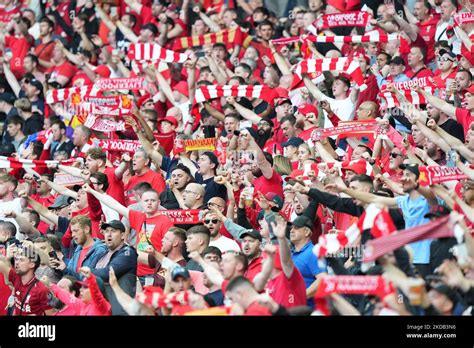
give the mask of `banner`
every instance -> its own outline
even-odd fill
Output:
[[[381,34],[377,31],[372,31],[364,35],[344,36],[320,36],[310,35],[306,37],[297,36],[295,37],[285,38],[273,40],[271,42],[277,45],[284,45],[305,40],[317,43],[366,43],[370,42],[377,43],[386,43],[394,41],[400,41],[400,34]]]
[[[448,181],[455,180],[463,180],[470,179],[460,169],[456,167],[436,166],[419,166],[420,173],[419,180],[420,185],[427,186],[437,184]]]
[[[123,121],[116,122],[114,121],[106,120],[99,118],[92,114],[87,117],[83,125],[93,130],[104,132],[123,131],[126,129],[125,126],[125,122]]]
[[[129,140],[107,140],[101,139],[98,144],[98,148],[99,147],[103,150],[107,151],[126,152],[135,153],[136,149],[140,147],[141,147],[141,143],[139,141]]]
[[[162,60],[168,63],[183,63],[189,58],[186,54],[175,52],[171,50],[166,49],[157,44],[143,43],[134,43],[136,44],[131,44],[128,50],[128,58],[131,60],[147,60],[145,61],[154,60]]]
[[[200,222],[199,215],[200,209],[191,209],[189,210],[157,210],[157,214],[166,216],[171,219],[174,224],[196,224]]]
[[[419,105],[426,104],[426,100],[424,96],[417,92],[412,90],[411,88],[418,85],[424,90],[432,94],[433,94],[436,87],[430,80],[431,79],[427,77],[423,77],[412,80],[398,83],[393,83],[394,87],[400,91],[404,95],[408,102],[412,103],[414,105]],[[391,108],[396,107],[401,105],[396,95],[391,93],[387,91],[386,86],[387,85],[383,85],[378,95],[387,102],[386,107]]]
[[[365,136],[369,135],[373,136],[376,131],[379,125],[375,122],[354,121],[354,123],[337,127],[322,129],[323,128],[315,129],[312,133],[311,138],[314,142],[318,141],[322,138],[333,136],[342,136],[346,137],[359,136]]]
[[[103,91],[132,90],[142,90],[146,89],[147,83],[144,77],[135,77],[133,78],[103,78],[96,81],[93,86],[95,89]]]
[[[321,59],[310,59],[304,60],[293,67],[294,71],[297,76],[301,79],[303,74],[311,74],[318,73],[326,71],[338,71],[343,72],[349,75],[356,83],[359,87],[361,91],[365,90],[367,87],[364,83],[364,79],[363,74],[358,61],[347,58],[325,58]]]
[[[0,168],[9,168],[13,169],[28,168],[47,168],[48,164],[53,165],[59,164],[66,165],[72,165],[75,159],[70,159],[62,161],[46,160],[39,160],[17,159],[12,157],[8,157],[0,156]]]
[[[68,187],[71,187],[75,185],[79,185],[81,186],[85,183],[83,179],[69,174],[63,173],[55,173],[54,178],[54,183]]]
[[[252,41],[252,37],[242,31],[240,27],[239,27],[228,30],[226,30],[215,33],[211,33],[203,35],[187,37],[175,40],[172,49],[173,51],[177,51],[182,49],[195,47],[199,46],[210,45],[217,43],[224,43],[225,45],[233,48],[237,45],[241,45],[245,48],[249,46],[251,41]]]
[[[446,216],[429,223],[411,228],[398,231],[390,235],[376,239],[370,240],[366,243],[364,251],[363,262],[371,262],[384,255],[403,246],[417,241],[455,236],[453,227],[448,224],[450,216]]]
[[[324,298],[331,294],[341,294],[354,295],[358,294],[365,295],[375,295],[382,299],[388,295],[395,292],[394,287],[381,276],[347,276],[325,276],[321,278],[321,282],[315,295],[316,299]]]
[[[474,22],[474,14],[471,12],[461,12],[463,13],[458,13],[453,16],[455,22],[459,25],[461,25]]]
[[[92,96],[96,96],[99,91],[99,89],[91,85],[79,87],[74,87],[62,89],[57,89],[49,90],[46,95],[46,100],[45,100],[47,104],[51,104],[61,102],[69,99],[75,94],[79,95],[82,98],[88,95]]]
[[[206,138],[202,139],[198,139],[184,140],[184,145],[185,151],[205,150],[214,151],[216,148],[216,139],[214,138]]]
[[[355,11],[351,12],[337,13],[332,14],[324,15],[319,18],[312,23],[318,29],[327,29],[335,27],[348,26],[355,27],[366,27],[370,16],[369,12]]]

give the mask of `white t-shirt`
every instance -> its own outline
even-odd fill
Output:
[[[238,244],[233,240],[227,237],[223,236],[221,236],[217,240],[211,241],[213,240],[210,241],[209,246],[213,246],[218,248],[222,253],[224,253],[228,251],[235,251],[240,252],[241,250]]]
[[[22,210],[21,202],[21,198],[16,198],[11,201],[7,201],[7,202],[0,201],[0,213],[3,213],[8,211],[12,211],[16,213],[17,214],[21,214]],[[10,218],[0,217],[1,222],[2,221],[8,221],[13,223],[17,228],[16,239],[21,240],[25,239],[25,235],[21,233],[20,234],[18,223],[14,220],[16,219]]]
[[[350,97],[346,97],[348,98],[342,100],[338,100],[331,98],[326,98],[330,105],[332,110],[338,117],[341,121],[348,121],[354,119],[355,109],[356,105],[352,102]],[[330,128],[334,126],[327,116],[327,114],[324,110],[325,118],[324,128]]]

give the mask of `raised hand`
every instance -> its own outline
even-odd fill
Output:
[[[80,272],[85,278],[89,278],[90,277],[92,273],[90,268],[88,267],[82,267],[80,268]]]
[[[110,267],[109,272],[109,283],[112,288],[114,288],[118,286],[118,282],[114,271],[113,267]]]
[[[273,234],[279,239],[286,239],[286,232],[287,222],[283,217],[279,216],[277,218],[277,223],[273,222],[271,222],[271,225],[273,230]]]

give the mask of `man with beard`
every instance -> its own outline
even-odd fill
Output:
[[[283,198],[283,182],[281,176],[273,168],[273,159],[271,154],[262,151],[262,149],[257,145],[256,140],[251,135],[249,138],[249,150],[255,151],[257,155],[257,165],[252,167],[252,172],[253,180],[250,180],[255,188],[255,192],[260,192],[264,195],[270,192],[273,192]]]
[[[428,139],[426,139],[424,146],[424,150],[429,158],[434,161],[439,165],[442,166],[446,165],[446,153],[438,146],[432,141]]]
[[[55,153],[59,151],[63,151],[67,152],[68,156],[70,156],[73,149],[74,149],[74,145],[72,141],[66,136],[66,126],[64,122],[60,120],[58,120],[51,124],[51,128],[53,135],[53,143],[51,147],[51,158],[54,158]]]
[[[183,256],[183,249],[186,239],[186,231],[177,227],[171,227],[162,239],[162,247],[160,252],[152,249],[148,254],[141,254],[139,257],[139,262],[146,263],[155,270],[153,278],[154,276],[153,286],[164,288],[166,272],[177,265],[184,267],[186,266],[186,261]]]
[[[5,283],[9,283],[13,284],[14,290],[12,294],[14,297],[13,315],[31,315],[40,316],[45,315],[45,311],[48,307],[48,290],[35,276],[35,271],[40,265],[40,258],[33,248],[23,248],[23,250],[16,250],[16,247],[13,243],[7,251],[7,257],[0,256],[0,273],[2,273],[5,279]],[[14,257],[14,268],[12,267],[9,258]]]
[[[180,163],[171,171],[171,178],[168,182],[168,188],[160,194],[160,198],[161,206],[168,210],[173,210],[181,208],[179,203],[174,192],[178,191],[182,195],[187,185],[194,180],[188,167]]]
[[[64,272],[64,274],[71,275],[79,279],[80,277],[79,271],[81,267],[88,267],[94,269],[99,259],[102,258],[107,251],[105,244],[101,240],[92,238],[92,222],[88,217],[81,215],[76,215],[70,222],[70,229],[73,239],[77,246],[72,257],[69,261],[67,265],[61,260],[55,259],[53,263],[51,263],[52,267]]]
[[[417,164],[400,165],[400,168],[404,170],[401,182],[403,191],[407,194],[393,198],[377,196],[371,193],[344,187],[340,185],[334,184],[327,185],[327,187],[347,194],[357,200],[366,204],[377,203],[386,205],[390,208],[397,208],[401,209],[405,223],[406,228],[414,227],[428,223],[429,219],[424,216],[429,213],[431,205],[439,204],[437,198],[429,188],[420,186],[419,181],[420,172]],[[414,250],[414,256],[413,263],[416,267],[422,276],[429,274],[430,270],[429,264],[430,258],[430,248],[431,240],[425,240],[408,244]]]
[[[220,232],[222,225],[222,221],[218,218],[216,214],[212,212],[208,212],[204,214],[203,219],[205,226],[209,229],[210,233],[211,240],[208,246],[213,246],[218,248],[223,254],[230,250],[236,251],[240,251],[240,247],[235,241],[231,239],[221,235]]]
[[[135,249],[125,243],[125,227],[119,220],[113,220],[103,224],[100,229],[104,230],[104,241],[107,248],[107,253],[98,260],[95,267],[92,272],[96,277],[101,278],[104,283],[109,283],[109,271],[112,266],[121,288],[131,297],[135,296],[136,283],[137,260],[138,256]],[[111,291],[110,287],[106,285],[106,296],[112,307],[112,315],[124,315],[125,312],[118,302],[113,291]]]
[[[84,185],[83,189],[87,192],[92,194],[102,203],[115,210],[121,215],[127,217],[130,221],[130,227],[137,231],[137,242],[136,247],[138,254],[145,253],[152,247],[156,250],[161,250],[162,243],[162,239],[165,234],[173,225],[172,221],[167,217],[158,213],[160,203],[159,198],[159,193],[154,190],[145,191],[142,195],[142,201],[144,208],[144,212],[134,211],[124,206],[108,195],[102,194],[92,189],[88,185]],[[140,262],[138,264],[137,275],[144,286],[148,277],[151,285],[152,280],[152,276],[154,269]]]
[[[438,126],[451,135],[455,137],[464,142],[464,130],[461,124],[460,124],[451,118],[446,114],[438,109],[434,107],[429,103],[426,103],[426,108],[427,114],[429,118],[434,119]]]
[[[263,147],[263,151],[267,152],[273,155],[282,154],[283,150],[281,143],[277,142],[274,134],[274,130],[275,126],[272,120],[268,118],[262,118],[259,122],[257,126],[258,128],[257,133],[259,137],[259,143],[264,143]]]

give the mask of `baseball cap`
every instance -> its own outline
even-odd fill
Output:
[[[93,71],[97,74],[103,78],[109,78],[111,74],[111,72],[109,68],[105,65],[100,65]]]
[[[74,198],[63,195],[61,195],[57,197],[52,205],[47,208],[50,209],[54,209],[63,208],[67,206],[68,206],[74,202]]]
[[[306,216],[302,215],[304,216],[299,216],[293,221],[292,226],[298,228],[307,227],[311,229],[312,231],[313,227],[313,224],[311,220]]]
[[[116,220],[111,220],[111,221],[103,223],[102,222],[101,229],[105,230],[106,228],[110,227],[114,229],[119,230],[122,232],[125,232],[125,228],[124,224],[120,221]]]
[[[440,49],[439,51],[439,55],[442,56],[445,54],[447,54],[454,60],[456,60],[456,55],[452,52],[450,50],[444,49]]]
[[[173,90],[178,92],[186,96],[187,97],[189,97],[189,90],[188,85],[186,81],[180,81],[180,82],[176,84],[173,88]]]
[[[418,164],[402,164],[398,167],[403,170],[408,170],[417,176],[417,178],[419,177],[420,173]]]
[[[317,117],[318,115],[318,110],[315,105],[309,104],[304,104],[298,107],[298,111],[305,116],[310,113],[314,113]]]
[[[281,209],[283,206],[283,199],[277,194],[273,192],[267,192],[269,193],[265,194],[265,198],[269,201],[274,203]]]
[[[189,279],[190,278],[190,274],[188,270],[183,267],[179,266],[174,268],[171,274],[171,279],[174,280],[178,277],[180,276],[184,278]]]
[[[431,205],[429,212],[423,216],[425,217],[423,218],[442,217],[450,214],[450,209],[443,205],[434,205],[432,207]]]
[[[304,171],[302,170],[297,170],[299,169],[292,171],[285,179],[285,181],[294,180],[296,180],[299,176],[303,176],[304,175]]]
[[[292,137],[288,139],[288,141],[282,143],[282,147],[292,146],[297,147],[304,143],[304,142],[301,138],[297,137]]]
[[[105,286],[103,280],[99,277],[95,277],[96,281],[97,284],[99,288],[103,295],[104,293],[105,295]],[[87,280],[85,279],[86,280],[78,281],[76,282],[81,285],[83,287],[89,288],[89,285]]]
[[[167,11],[175,12],[179,12],[179,8],[174,4],[170,4],[167,8]]]
[[[137,107],[140,108],[148,101],[153,99],[149,93],[146,93],[137,100]]]
[[[165,121],[170,123],[174,125],[176,127],[178,127],[178,122],[175,117],[171,116],[166,116],[168,117],[163,118],[158,121],[158,125],[162,124],[161,123]]]
[[[9,104],[13,105],[16,99],[16,97],[11,93],[6,92],[4,93],[0,93],[0,101],[3,101]]]
[[[356,163],[350,163],[344,166],[344,164],[341,168],[342,171],[344,172],[348,170],[350,170],[357,174],[357,175],[366,174],[366,166],[364,163],[358,162],[354,162]]]
[[[285,97],[281,98],[276,104],[276,106],[281,106],[283,104],[287,103],[291,105],[292,103],[290,99]]]
[[[438,284],[433,287],[432,290],[434,290],[441,294],[445,295],[449,300],[453,302],[454,306],[458,301],[458,297],[455,291],[447,285],[443,284]]]
[[[254,229],[248,229],[241,232],[239,239],[240,237],[241,241],[245,236],[249,236],[260,241],[260,242],[262,241],[262,237],[259,231],[258,231]]]
[[[31,79],[30,81],[29,79],[29,84],[33,86],[39,90],[39,91],[43,92],[43,85],[39,80],[35,79]]]
[[[406,65],[404,60],[401,57],[397,56],[393,58],[392,59],[389,64],[402,65]]]

